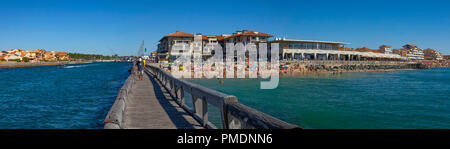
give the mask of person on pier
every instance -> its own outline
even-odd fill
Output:
[[[138,76],[139,80],[142,80],[143,78],[143,70],[144,64],[142,60],[142,58],[139,58],[136,64],[137,64],[138,72]]]

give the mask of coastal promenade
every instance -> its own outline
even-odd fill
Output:
[[[212,106],[220,110],[221,124],[221,128],[226,129],[249,129],[253,128],[260,129],[292,129],[300,127],[283,121],[239,103],[237,97],[229,95],[182,80],[174,77],[157,66],[152,65],[148,65],[145,70],[145,74],[142,80],[138,79],[133,67],[130,75],[120,90],[114,103],[104,121],[104,129],[205,129],[217,129],[218,127],[209,121],[208,106]],[[188,106],[185,99],[188,95],[192,97],[192,107]]]

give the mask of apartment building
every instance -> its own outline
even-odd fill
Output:
[[[272,35],[255,31],[241,30],[243,31],[237,31],[231,35],[203,35],[199,33],[196,35],[178,31],[165,35],[159,42],[157,51],[158,55],[157,57],[159,61],[173,61],[184,53],[201,53],[201,57],[204,59],[211,57],[215,52],[212,47],[218,44],[223,47],[223,54],[225,57],[226,53],[225,47],[226,47],[225,43],[231,43],[235,44],[241,42],[245,44],[263,42],[267,42]],[[196,46],[201,46],[201,52],[194,52],[193,50],[198,48],[189,48]],[[195,39],[201,40],[201,45],[193,45]],[[186,46],[184,47],[173,47],[175,46]],[[177,49],[179,50],[171,50],[173,49]],[[179,49],[185,49],[184,51]],[[176,44],[181,43],[183,44]]]
[[[409,44],[407,44],[403,46],[403,48],[408,50],[408,51],[406,55],[406,56],[408,59],[417,60],[423,60],[424,58],[424,54],[422,50],[415,45]]]
[[[382,53],[389,54],[393,54],[392,47],[393,46],[387,45],[383,45],[379,47],[379,52]]]
[[[425,49],[423,50],[424,54],[424,58],[427,60],[443,60],[443,54],[433,49],[427,48],[429,49]]]

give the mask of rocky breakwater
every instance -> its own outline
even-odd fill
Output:
[[[299,72],[303,73],[316,72],[332,72],[330,73],[339,72],[354,72],[377,71],[386,71],[406,69],[425,69],[429,68],[428,66],[423,64],[410,62],[390,61],[298,61],[296,62],[283,62],[281,67],[281,73],[286,73]]]

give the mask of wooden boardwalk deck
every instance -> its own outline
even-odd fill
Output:
[[[143,80],[136,80],[136,81],[132,88],[132,92],[130,95],[130,100],[127,101],[127,109],[124,116],[124,122],[125,120],[124,128],[129,129],[203,129],[203,127],[191,116],[180,107],[176,103],[167,92],[164,87],[162,87],[159,81],[155,79],[150,75],[144,74]]]

